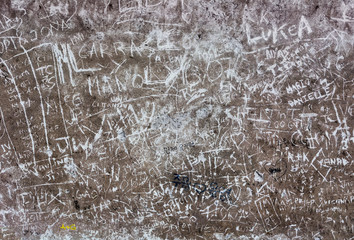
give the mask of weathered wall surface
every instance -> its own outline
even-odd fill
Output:
[[[0,22],[0,209],[1,239],[298,239],[353,239],[353,190],[354,40],[354,2],[341,0],[329,1],[275,1],[109,0],[96,1],[90,0],[2,0]]]

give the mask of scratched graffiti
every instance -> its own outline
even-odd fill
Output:
[[[322,239],[354,239],[353,217],[354,77],[354,1],[333,1],[271,1],[113,0],[93,1],[83,0],[3,0],[0,5],[0,239]]]

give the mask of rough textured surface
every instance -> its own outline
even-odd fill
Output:
[[[240,1],[148,0],[2,0],[0,6],[0,118],[0,211],[1,239],[315,239],[353,239],[353,222],[354,64],[354,2],[347,0]]]

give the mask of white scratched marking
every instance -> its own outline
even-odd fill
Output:
[[[20,101],[20,103],[23,109],[25,117],[28,130],[32,145],[33,160],[34,164],[35,165],[36,165],[35,152],[35,150],[34,141],[31,129],[30,130],[30,125],[26,110],[24,103],[24,102],[21,97],[21,95],[18,88],[14,77],[10,69],[6,63],[6,61],[0,57],[0,61],[4,64],[7,70],[11,77],[11,80],[14,85]]]
[[[55,77],[57,90],[58,94],[59,104],[61,115],[64,127],[66,135],[66,136],[69,140],[69,136],[66,124],[66,122],[63,109],[62,107],[61,96],[59,88],[58,78],[57,69],[57,65],[58,67],[56,60],[53,47],[52,48],[52,55],[54,63]],[[67,141],[69,142],[69,147],[71,155],[72,153],[72,148],[70,142],[71,141]]]
[[[60,50],[58,44],[54,44],[53,46],[52,44],[52,50],[54,53],[56,59],[58,70],[58,75],[61,81],[61,83],[65,83],[65,81],[63,69],[63,63],[66,63],[68,68],[69,74],[69,78],[72,85],[72,86],[76,86],[76,83],[74,82],[73,75],[73,69],[76,73],[79,72],[85,72],[90,71],[88,72],[93,72],[101,70],[101,68],[92,68],[82,69],[77,67],[77,62],[75,57],[69,45],[70,44],[62,44],[60,45],[62,49],[63,50]]]
[[[249,120],[259,122],[267,122],[265,123],[271,122],[269,120],[261,119],[247,118],[247,120]]]
[[[15,27],[10,27],[12,28],[9,28],[5,30],[0,32],[0,34],[4,33],[13,29],[15,29]]]
[[[47,151],[50,151],[48,136],[46,120],[45,115],[44,107],[43,103],[43,99],[42,94],[40,90],[40,85],[39,85],[37,77],[31,60],[28,54],[28,52],[21,44],[21,47],[25,53],[31,68],[36,84],[37,90],[39,94],[40,102],[42,113],[44,129],[45,133],[45,137],[47,146]],[[51,154],[47,152],[48,155],[52,155]]]
[[[303,113],[298,115],[303,118],[310,117],[315,117],[319,115],[316,113]]]
[[[53,45],[50,43],[44,43],[33,47],[29,49],[27,49],[27,52],[29,52],[37,48],[39,48],[44,46]],[[8,61],[14,58],[22,55],[26,53],[25,52],[21,52],[21,53],[15,55],[4,61]]]
[[[73,184],[75,182],[71,181],[67,181],[69,182],[55,183],[49,183],[34,185],[21,187],[23,188],[20,189],[33,188],[44,186],[57,185]]]
[[[176,26],[181,27],[184,25],[178,24],[166,23],[162,23],[150,21],[139,19],[139,21],[146,23],[154,24],[158,25],[169,26]],[[116,25],[122,24],[127,22],[136,21],[136,19],[126,19],[128,20],[119,21],[115,21],[117,22],[113,23],[112,27]]]
[[[1,106],[0,109],[1,116],[5,130],[5,131],[7,135],[11,145],[14,151],[16,159],[18,166],[20,165],[17,152],[12,141],[7,129],[4,116],[3,113]],[[20,169],[23,171],[23,170],[21,167]]]

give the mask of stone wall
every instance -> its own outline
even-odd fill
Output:
[[[1,239],[319,239],[350,239],[353,235],[353,220],[354,66],[354,2],[345,0],[331,1],[202,0],[3,0],[0,5],[0,213]]]

